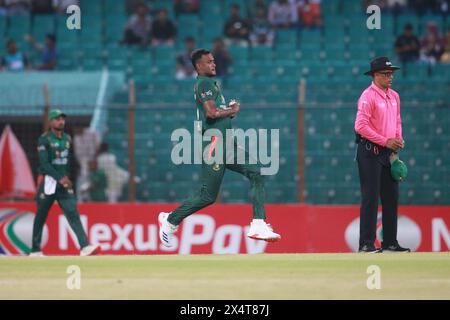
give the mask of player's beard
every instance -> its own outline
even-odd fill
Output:
[[[212,70],[209,71],[208,77],[212,77],[216,76],[216,71],[214,68],[214,71]]]
[[[61,125],[59,126],[55,126],[53,129],[57,131],[64,131],[64,129],[65,125]]]

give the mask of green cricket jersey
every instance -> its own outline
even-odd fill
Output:
[[[198,76],[197,79],[194,90],[194,98],[196,102],[196,106],[198,111],[200,115],[200,119],[202,122],[203,131],[207,130],[212,128],[220,130],[225,137],[225,129],[232,129],[231,122],[231,118],[229,117],[217,119],[210,119],[206,118],[206,111],[203,105],[204,101],[213,100],[218,108],[225,109],[227,108],[227,104],[219,86],[213,78],[204,76]]]
[[[61,138],[59,138],[50,130],[39,137],[38,144],[39,164],[40,162],[39,171],[40,174],[51,176],[58,181],[65,176],[68,175],[70,170],[69,165],[69,152],[72,142],[71,137],[67,134],[63,132]]]

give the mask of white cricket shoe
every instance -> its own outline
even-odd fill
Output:
[[[38,251],[40,252],[31,252],[29,255],[29,257],[45,257],[45,256],[42,251]]]
[[[282,238],[279,234],[273,232],[273,230],[269,223],[268,225],[263,219],[254,219],[251,223],[249,231],[247,235],[250,238],[257,240],[263,240],[269,242],[275,242]]]
[[[174,246],[173,238],[173,234],[178,230],[178,226],[176,226],[167,221],[167,219],[170,213],[162,212],[161,211],[158,217],[159,227],[159,236],[161,241],[163,245],[169,248]]]
[[[89,256],[98,254],[101,250],[101,249],[100,245],[96,244],[98,245],[88,245],[81,249],[80,252],[80,256]]]

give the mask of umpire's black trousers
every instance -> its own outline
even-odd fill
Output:
[[[397,224],[398,192],[398,182],[393,179],[390,172],[390,162],[389,158],[392,152],[391,150],[374,144],[367,140],[363,139],[358,143],[356,159],[357,160],[360,180],[361,192],[360,223],[360,236],[359,245],[373,245],[376,238],[377,215],[379,199],[381,199],[382,209],[382,240],[384,246],[388,246],[397,242]]]

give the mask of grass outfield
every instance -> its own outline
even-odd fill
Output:
[[[412,253],[407,254],[285,254],[231,255],[201,255],[179,256],[175,255],[143,256],[58,257],[33,258],[23,257],[0,257],[0,299],[178,299],[450,299],[450,253]],[[66,286],[68,276],[66,268],[70,265],[78,265],[81,269],[81,290],[69,290]],[[369,276],[366,272],[369,265],[378,265],[381,270],[381,290],[369,290],[365,284]]]

